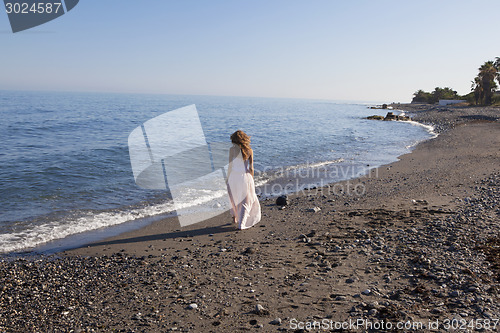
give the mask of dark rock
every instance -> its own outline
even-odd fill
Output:
[[[255,248],[251,247],[247,247],[243,252],[243,254],[251,254],[255,253]]]
[[[276,205],[279,206],[287,206],[289,204],[288,197],[285,195],[283,195],[279,197],[276,200]]]
[[[384,117],[379,115],[371,115],[373,116],[369,116],[365,119],[374,120],[384,120]]]

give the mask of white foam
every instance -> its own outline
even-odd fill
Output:
[[[138,219],[166,214],[174,211],[174,203],[171,201],[163,203],[149,206],[128,211],[111,211],[94,214],[90,213],[86,215],[73,218],[69,217],[64,219],[51,221],[40,225],[34,225],[27,227],[22,231],[5,234],[0,234],[0,252],[13,252],[32,248],[51,241],[61,239],[76,234],[96,230],[102,228],[114,226]],[[190,200],[175,203],[175,207],[179,209],[199,205],[205,203],[223,196],[225,194],[219,191],[214,193],[206,194],[195,199],[185,198]]]
[[[430,139],[436,138],[439,135],[436,131],[435,133],[435,128],[433,125],[429,125],[418,122],[416,121],[411,120],[407,121],[404,121],[404,123],[408,123],[414,126],[417,126],[425,128],[429,134],[431,134],[432,137]],[[404,116],[406,115],[404,111],[400,110],[394,110],[400,112],[399,115]]]
[[[309,163],[301,164],[293,166],[290,166],[285,169],[285,171],[288,171],[297,169],[314,168],[318,168],[327,165],[339,163],[343,162],[345,160],[342,158],[338,158],[340,159],[326,161],[314,163]]]
[[[62,239],[69,236],[108,227],[114,226],[138,219],[146,218],[164,215],[182,209],[190,213],[199,213],[199,209],[204,209],[208,204],[219,207],[218,211],[228,206],[224,203],[220,202],[228,192],[219,190],[215,191],[211,191],[204,189],[186,189],[182,198],[176,198],[175,204],[171,201],[126,211],[108,211],[95,214],[89,213],[86,215],[72,218],[70,217],[41,224],[28,226],[22,231],[5,234],[0,234],[0,253],[5,252],[13,252],[30,249],[51,241]],[[265,184],[268,180],[264,179],[256,182],[256,187]]]

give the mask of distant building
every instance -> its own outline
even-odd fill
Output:
[[[439,100],[439,105],[442,106],[453,104],[463,103],[467,101],[465,100]]]

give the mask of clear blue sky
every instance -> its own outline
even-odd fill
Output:
[[[360,1],[312,0],[224,0],[176,0],[82,0],[74,9],[56,20],[27,31],[12,34],[6,12],[0,13],[0,89],[17,90],[93,91],[240,96],[287,97],[390,102],[394,101],[409,102],[417,89],[432,90],[437,86],[449,86],[463,94],[470,92],[470,81],[476,76],[478,66],[500,54],[498,39],[500,0],[465,1],[461,0],[404,1],[400,0]]]

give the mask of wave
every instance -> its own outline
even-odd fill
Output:
[[[425,129],[432,137],[428,139],[431,139],[435,138],[439,135],[436,131],[435,133],[435,126],[427,124],[424,124],[413,120],[409,120],[404,122],[412,125],[421,127]],[[400,110],[393,110],[399,112],[399,115],[404,116],[407,114],[404,111]]]
[[[28,226],[24,226],[23,230],[0,235],[0,253],[23,251],[34,248],[43,244],[70,236],[103,228],[113,227],[128,222],[146,218],[157,217],[158,219],[173,215],[176,210],[183,210],[202,205],[205,203],[224,197],[225,192],[219,191],[214,191],[201,196],[185,198],[174,201],[170,200],[166,202],[145,207],[132,209],[118,210],[94,213],[89,212],[82,216],[57,219],[40,224],[32,223]]]
[[[344,161],[343,157],[338,159],[325,161],[312,163],[307,162],[307,163],[295,165],[293,166],[289,166],[284,169],[284,171],[289,171],[298,169],[313,168],[318,168],[327,165],[340,163]]]
[[[411,120],[406,122],[412,125],[422,127],[432,136],[430,139],[436,138],[439,134],[440,133],[435,132],[435,126],[421,123],[416,121]]]

